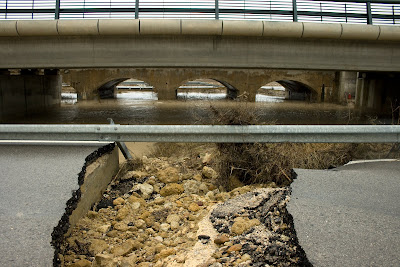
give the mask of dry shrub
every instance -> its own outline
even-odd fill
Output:
[[[263,144],[262,143],[246,144],[241,143],[239,144],[218,144],[219,152],[219,170],[221,178],[221,184],[230,184],[231,177],[237,177],[243,184],[262,183],[268,183],[273,182],[280,186],[289,185],[292,181],[293,175],[292,168],[324,169],[345,164],[350,160],[350,156],[351,146],[346,144],[303,144],[285,143]]]
[[[229,187],[226,189],[231,189],[232,181],[237,180],[245,184],[260,183],[268,183],[273,182],[280,186],[287,185],[292,182],[292,168],[299,168],[323,169],[344,164],[351,159],[350,151],[353,149],[353,145],[343,144],[305,144],[283,143],[272,143],[268,144],[260,143],[221,143],[217,145],[219,152],[218,163],[219,161],[220,184]],[[214,116],[214,123],[225,125],[254,125],[259,124],[258,120],[248,108],[246,103],[238,102],[238,106],[234,109],[229,109],[220,110],[211,106]]]

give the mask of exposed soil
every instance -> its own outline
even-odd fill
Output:
[[[268,183],[246,185],[234,175],[221,185],[219,166],[221,166],[216,145],[191,145],[161,146],[157,147],[157,156],[148,157],[144,156],[139,160],[128,162],[103,195],[102,199],[78,223],[60,245],[57,256],[61,266],[256,266],[311,266],[297,239],[292,217],[286,210],[286,204],[290,198],[290,186],[277,187],[275,182],[267,179]],[[350,150],[357,149],[363,152],[363,147],[352,146]],[[323,154],[329,153],[323,149]],[[233,189],[227,192],[228,187]]]

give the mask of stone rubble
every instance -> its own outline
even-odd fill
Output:
[[[103,197],[73,229],[61,245],[62,253],[58,254],[62,266],[97,267],[137,266],[142,267],[187,266],[307,266],[308,262],[297,240],[291,217],[285,209],[290,193],[288,188],[272,188],[265,185],[244,186],[225,193],[222,187],[217,187],[218,173],[210,166],[205,166],[213,160],[211,154],[206,153],[204,157],[199,159],[200,167],[194,168],[183,159],[173,161],[167,158],[151,158],[143,157],[143,165],[140,169],[128,172],[109,186]]]

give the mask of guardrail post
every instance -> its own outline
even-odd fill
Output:
[[[130,154],[129,150],[125,144],[124,142],[119,142],[117,141],[116,143],[124,157],[125,157],[125,159],[131,160],[132,158],[131,154]],[[115,125],[115,124],[112,118],[108,118],[107,120],[109,121],[111,125]]]
[[[135,3],[135,19],[138,19],[139,17],[139,0],[136,0]]]
[[[298,20],[297,5],[297,4],[296,0],[292,0],[293,8],[292,7],[293,11],[292,9],[293,13],[293,22],[297,22]]]
[[[56,0],[55,9],[55,19],[59,19],[60,15],[60,0]]]
[[[372,17],[371,6],[371,2],[369,1],[366,2],[367,14],[367,24],[372,24]]]
[[[219,0],[215,0],[215,19],[217,19],[218,21],[219,17]]]

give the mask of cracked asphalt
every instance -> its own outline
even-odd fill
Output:
[[[292,214],[299,241],[311,263],[315,266],[399,266],[400,258],[400,207],[399,203],[400,175],[400,161],[382,161],[357,163],[330,170],[314,170],[294,169],[299,176],[292,184],[292,195],[288,205],[288,211]]]

